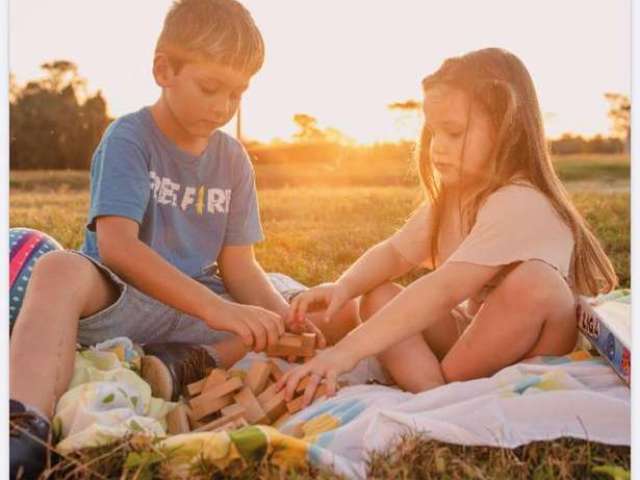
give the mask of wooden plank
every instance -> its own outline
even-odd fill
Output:
[[[303,333],[302,336],[302,347],[305,352],[301,355],[305,357],[312,357],[315,353],[316,337],[316,333]]]
[[[193,417],[198,421],[204,417],[216,412],[233,403],[233,396],[230,394],[210,399],[205,402],[194,405],[192,402],[191,406],[193,413]],[[196,400],[203,396],[201,394]]]
[[[243,387],[242,379],[237,378],[233,378],[220,385],[213,386],[212,388],[191,400],[190,405],[197,420],[222,408],[233,402],[231,400],[227,401],[227,398],[230,394]]]
[[[309,354],[308,350],[304,348],[304,340],[303,336],[290,333],[284,333],[279,339],[277,344],[268,348],[266,352],[268,356],[282,357],[295,356],[302,356],[304,353]]]
[[[285,412],[285,413],[275,420],[272,424],[274,427],[278,428],[292,416],[289,412]]]
[[[266,352],[268,356],[275,357],[287,357],[291,356],[298,357],[303,355],[304,351],[301,346],[294,346],[278,344],[272,347],[268,347]]]
[[[264,391],[267,385],[271,371],[271,366],[266,362],[259,362],[257,361],[252,363],[252,364],[248,371],[245,381],[245,385],[249,387],[255,395],[258,395]]]
[[[273,360],[269,360],[268,363],[270,364],[271,370],[271,378],[275,381],[277,382],[284,374],[284,373],[277,364]]]
[[[206,424],[201,427],[193,431],[198,432],[213,431],[231,422],[233,422],[237,419],[243,417],[242,412],[236,412],[235,414],[227,415],[221,417]]]
[[[286,392],[282,391],[269,398],[262,406],[264,411],[271,422],[272,423],[281,416],[287,411],[285,398],[284,393]]]
[[[266,388],[261,394],[257,396],[257,398],[260,404],[264,404],[265,403],[272,397],[277,394],[276,389],[276,385],[275,383]]]
[[[207,377],[204,385],[202,391],[204,393],[210,390],[215,386],[223,384],[228,379],[227,372],[221,369],[213,369]]]
[[[241,428],[249,426],[249,424],[244,417],[240,416],[242,417],[237,418],[235,421],[236,428]]]
[[[300,396],[291,401],[286,404],[287,411],[292,414],[296,413],[302,409],[304,395],[300,395]],[[315,402],[318,398],[326,394],[327,389],[326,384],[320,384],[317,388],[311,403]]]
[[[233,396],[236,402],[244,407],[246,411],[245,417],[250,424],[268,423],[268,419],[263,409],[249,387],[246,386]]]
[[[303,336],[289,333],[285,333],[279,338],[278,345],[294,347],[298,348],[302,348],[304,345],[304,341]]]
[[[185,404],[178,404],[174,409],[167,414],[166,418],[167,426],[167,430],[169,434],[173,435],[190,432],[190,426],[186,408]]]
[[[193,397],[198,395],[201,393],[206,382],[206,377],[196,382],[192,383],[187,386],[187,391],[190,397]]]
[[[242,405],[235,403],[232,404],[227,406],[221,409],[221,414],[224,416],[232,415],[236,417],[239,412],[243,417],[246,411],[245,409]]]

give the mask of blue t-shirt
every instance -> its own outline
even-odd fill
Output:
[[[180,149],[159,130],[148,107],[119,118],[107,128],[93,156],[91,167],[90,207],[82,251],[100,262],[94,223],[97,216],[112,215],[130,218],[140,225],[139,238],[170,263],[192,278],[209,276],[223,245],[249,245],[264,239],[260,223],[253,168],[246,152],[240,143],[225,133],[218,131],[211,135],[208,145],[200,157],[190,154]]]

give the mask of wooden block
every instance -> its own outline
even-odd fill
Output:
[[[217,412],[223,408],[233,403],[233,396],[229,394],[224,396],[209,399],[205,402],[197,403],[194,405],[192,400],[191,406],[193,413],[193,418],[197,421],[213,413]],[[200,399],[204,395],[201,395],[194,400]]]
[[[255,395],[258,395],[264,391],[267,385],[271,371],[271,366],[266,362],[256,362],[258,361],[252,363],[252,364],[248,371],[245,381],[245,385],[249,387]]]
[[[304,353],[309,353],[304,347],[304,341],[303,336],[289,333],[285,333],[280,337],[277,345],[268,348],[266,352],[268,356],[284,357],[293,356],[300,356]]]
[[[221,409],[221,414],[224,416],[236,416],[239,414],[243,416],[244,416],[246,411],[244,407],[242,405],[235,403],[232,404]]]
[[[202,426],[208,422],[197,420],[194,415],[192,410],[189,406],[185,405],[185,407],[190,426],[190,430],[192,431]]]
[[[201,427],[193,431],[195,432],[214,431],[227,424],[233,422],[237,419],[243,417],[242,412],[236,412],[235,414],[223,416],[206,424]]]
[[[302,345],[304,352],[303,356],[307,357],[311,356],[315,353],[316,337],[316,333],[303,333],[302,336],[303,345]]]
[[[213,369],[207,377],[205,383],[203,387],[202,392],[203,393],[208,391],[217,385],[223,384],[227,379],[227,374],[224,370],[220,369]]]
[[[293,414],[298,412],[298,411],[302,410],[304,395],[300,395],[300,396],[291,401],[286,404],[286,407],[289,413]],[[320,384],[317,389],[311,402],[312,403],[320,397],[326,394],[327,388],[325,384]]]
[[[244,387],[241,379],[233,378],[220,385],[214,386],[200,395],[192,399],[190,403],[194,416],[197,420],[230,404],[232,401],[230,394]]]
[[[206,382],[206,377],[196,382],[192,383],[187,386],[187,391],[190,397],[193,397],[198,395],[201,393]]]
[[[276,389],[276,385],[275,383],[266,388],[257,398],[260,404],[264,404],[265,403],[272,397],[277,394]]]
[[[306,435],[303,428],[304,422],[300,422],[296,424],[295,424],[291,430],[289,434],[294,437],[298,438],[302,438]]]
[[[235,420],[235,423],[237,428],[241,428],[249,426],[249,424],[244,417],[239,417],[239,418]]]
[[[299,382],[297,386],[296,385],[295,393],[302,393],[308,384],[311,378],[311,376],[306,376]]]
[[[249,387],[245,387],[233,396],[236,402],[244,407],[246,411],[245,419],[252,424],[266,423],[268,420],[263,409]]]
[[[269,398],[266,402],[261,404],[264,411],[271,422],[272,423],[281,416],[287,411],[285,398],[284,391],[282,391]]]
[[[280,368],[273,360],[269,360],[269,362],[271,369],[271,377],[274,381],[278,381],[284,374],[282,370]]]
[[[239,370],[229,370],[228,373],[228,377],[230,378],[235,377],[239,378],[244,381],[245,381],[247,373],[247,372],[237,369]]]
[[[292,347],[301,348],[304,346],[304,341],[303,336],[289,333],[285,333],[279,338],[278,345],[284,346],[288,346]]]
[[[266,352],[268,356],[277,357],[287,357],[291,356],[296,357],[301,356],[304,351],[301,346],[297,346],[283,345],[279,344],[268,348]]]
[[[292,416],[289,412],[286,412],[271,424],[275,427],[278,428]]]
[[[174,435],[182,433],[188,433],[190,430],[190,426],[186,408],[185,404],[178,404],[173,410],[168,413],[166,417],[167,425],[167,430],[169,434]]]

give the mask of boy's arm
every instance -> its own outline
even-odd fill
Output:
[[[288,312],[289,305],[269,281],[264,271],[255,259],[253,245],[228,245],[222,247],[218,260],[219,269],[226,289],[236,301],[243,304],[260,306],[283,316]]]
[[[339,277],[337,283],[340,287],[344,288],[350,298],[354,298],[370,291],[384,282],[392,280],[403,275],[413,269],[415,266],[404,258],[400,254],[388,239],[379,243],[371,248],[366,252]]]
[[[139,225],[134,221],[125,217],[113,216],[101,216],[96,219],[96,229],[99,252],[104,263],[129,283],[148,295],[172,307],[201,319],[212,328],[233,332],[241,336],[247,346],[256,346],[261,351],[268,337],[270,344],[284,329],[282,322],[278,316],[267,310],[236,305],[221,298],[205,286],[181,272],[148,246],[138,239]]]

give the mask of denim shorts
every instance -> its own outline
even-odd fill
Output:
[[[162,342],[176,342],[210,344],[229,337],[231,333],[212,329],[200,319],[182,312],[149,296],[127,283],[105,265],[79,251],[71,250],[89,260],[113,282],[119,291],[118,297],[114,303],[93,315],[79,319],[77,342],[86,346],[95,344],[115,337],[124,336],[139,344]],[[288,276],[278,273],[268,273],[267,277],[274,287],[288,301],[296,294],[306,289],[306,287]],[[203,283],[214,292],[227,300],[233,300],[226,291],[221,278],[212,273]]]

